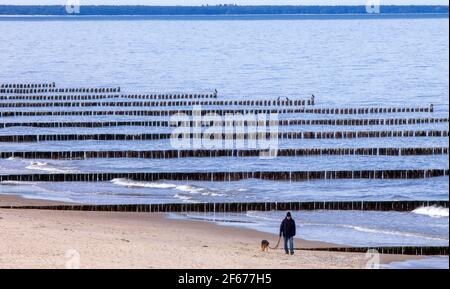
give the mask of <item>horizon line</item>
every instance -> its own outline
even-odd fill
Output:
[[[329,5],[322,5],[318,4],[314,5],[303,5],[281,4],[274,5],[252,4],[241,5],[235,4],[219,4],[211,5],[213,4],[191,5],[153,5],[131,4],[122,5],[120,4],[116,5],[112,4],[81,4],[78,6],[109,7],[278,7],[282,6],[285,7],[366,7],[366,5],[337,4],[335,5],[327,4]],[[381,7],[402,7],[406,6],[435,7],[449,7],[449,4],[445,5],[446,4],[389,4],[385,5],[378,5]],[[60,6],[64,7],[68,5],[58,4],[0,4],[0,6],[27,6],[32,7],[53,6],[51,7]]]

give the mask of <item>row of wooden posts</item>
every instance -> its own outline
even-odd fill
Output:
[[[305,248],[297,248],[294,250],[315,251],[335,252],[352,253],[370,253],[370,252],[382,254],[404,255],[419,256],[449,256],[449,246],[389,246],[381,247],[333,247]]]
[[[0,88],[0,94],[27,94],[50,93],[117,93],[121,91],[121,87],[115,87],[93,88],[63,88],[49,87],[47,88]]]
[[[271,126],[275,125],[282,126],[305,125],[351,126],[372,126],[395,125],[409,125],[426,124],[449,123],[449,118],[392,118],[390,119],[287,119],[275,121],[266,120],[266,121],[235,120],[229,121],[201,121],[201,123],[193,121],[165,121],[161,120],[147,121],[109,121],[105,122],[101,121],[89,122],[84,121],[76,122],[6,122],[0,123],[0,129],[14,127],[54,128],[94,128],[113,127],[130,126],[153,127],[192,127],[197,126],[208,127],[217,126],[215,127],[225,126],[223,127],[238,126],[250,127],[257,126]]]
[[[162,150],[140,151],[39,151],[17,152],[0,152],[0,158],[4,159],[11,158],[40,159],[66,160],[75,159],[106,158],[132,158],[155,159],[188,158],[204,158],[227,157],[257,157],[263,155],[268,155],[282,157],[325,156],[351,156],[355,155],[372,156],[408,156],[431,155],[448,155],[448,147],[438,147],[422,148],[414,147],[412,148],[333,148],[311,149],[291,149],[263,150],[228,150],[224,149],[220,150]]]
[[[18,88],[20,89],[39,88],[55,88],[56,86],[55,82],[51,82],[53,83],[22,83],[4,84],[0,84],[0,88],[5,88],[14,89]]]
[[[0,100],[26,100],[43,101],[48,100],[57,101],[61,101],[94,100],[106,99],[119,98],[132,99],[153,100],[169,100],[192,99],[212,99],[217,98],[217,93],[203,94],[190,93],[188,94],[185,93],[181,94],[94,94],[72,95],[66,95],[68,94],[60,95],[0,95]]]
[[[182,93],[150,94],[134,94],[110,95],[109,93],[121,93],[121,87],[110,87],[96,88],[92,87],[76,88],[57,88],[54,83],[52,84],[2,84],[0,88],[0,94],[18,94],[14,95],[1,96],[0,100],[12,100],[16,99],[39,100],[72,100],[81,99],[85,100],[94,99],[103,99],[116,97],[120,96],[121,97],[133,99],[157,99],[161,100],[188,99],[213,98],[217,98],[217,92],[205,94],[195,93]],[[53,94],[58,93],[84,93],[84,95],[34,95],[41,93],[49,93]],[[107,95],[85,95],[90,93],[108,93]]]
[[[218,133],[214,134],[204,133],[182,133],[178,134],[164,133],[138,134],[54,134],[32,135],[0,135],[0,142],[36,142],[59,141],[84,141],[88,140],[97,141],[136,141],[189,139],[220,140],[247,140],[300,139],[347,139],[370,138],[393,138],[416,137],[448,137],[448,131],[433,130],[427,131],[421,131],[407,130],[405,131],[343,131],[321,132],[271,132],[229,133]]]
[[[90,110],[84,111],[77,110],[73,111],[63,110],[65,111],[4,111],[0,112],[0,117],[36,116],[162,116],[185,115],[190,116],[199,114],[203,116],[213,114],[220,115],[251,114],[324,114],[342,115],[375,114],[398,113],[430,113],[434,109],[427,107],[368,107],[364,108],[313,108],[280,109],[208,109],[194,110],[190,109],[164,110],[115,110],[109,111],[105,110],[95,111]]]
[[[165,107],[188,106],[198,106],[202,105],[207,106],[297,106],[314,105],[313,100],[302,100],[299,99],[295,100],[208,100],[186,101],[125,101],[95,102],[8,102],[4,103],[0,102],[0,108],[30,108],[53,107]]]
[[[101,182],[110,181],[114,179],[128,179],[136,181],[158,181],[162,180],[181,181],[213,181],[217,182],[236,181],[250,179],[257,179],[277,181],[298,181],[321,180],[350,179],[420,179],[449,176],[449,169],[428,169],[426,170],[359,170],[337,171],[279,171],[271,172],[267,171],[263,172],[156,172],[134,173],[75,173],[53,174],[30,174],[8,175],[0,175],[0,181],[54,182]]]
[[[332,210],[335,211],[386,211],[409,212],[421,207],[429,207],[433,206],[447,208],[449,207],[449,200],[437,200],[433,201],[419,200],[412,201],[408,200],[398,200],[396,201],[321,201],[299,202],[239,202],[217,203],[183,203],[139,204],[98,205],[84,205],[82,204],[72,205],[40,206],[2,206],[1,209],[37,209],[56,210],[79,211],[97,211],[120,212],[168,213],[198,212],[199,213],[238,213],[252,211],[324,211]]]

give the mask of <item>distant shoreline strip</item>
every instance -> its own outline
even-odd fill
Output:
[[[371,13],[365,5],[349,5],[345,6],[341,5],[240,5],[227,4],[223,5],[199,5],[195,6],[189,5],[172,6],[124,5],[120,6],[108,5],[80,5],[80,9],[74,13],[66,10],[64,5],[0,5],[2,9],[0,13],[4,15],[22,15],[29,16],[33,15],[58,16],[65,16],[69,15],[81,17],[97,16],[133,16],[137,17],[141,16],[165,17],[169,16],[176,17],[184,16],[197,17],[204,17],[213,16],[217,17],[234,16],[302,16],[334,16],[339,17],[351,15],[351,16],[370,17],[381,17],[387,15],[402,15],[443,14],[448,13],[448,5],[379,5],[380,9],[379,13]]]
[[[423,179],[439,177],[449,177],[449,169],[429,169],[427,170],[380,170],[314,171],[272,171],[250,172],[170,172],[112,173],[69,173],[47,174],[29,174],[7,175],[0,175],[0,182],[7,181],[48,182],[108,182],[117,179],[127,179],[135,181],[146,181],[150,182],[163,180],[180,181],[211,181],[218,182],[237,181],[249,179],[256,179],[276,181],[301,181],[324,180],[353,179],[380,179],[384,180],[393,179]]]
[[[243,157],[258,157],[264,155],[280,157],[297,157],[320,156],[412,156],[435,155],[448,155],[448,147],[437,147],[421,148],[415,147],[413,148],[336,148],[314,149],[296,149],[258,150],[208,150],[204,149],[200,150],[160,150],[138,151],[49,151],[11,152],[0,152],[0,159],[14,158],[29,159],[73,160],[100,158],[131,158],[154,159],[193,158]]]
[[[237,133],[218,133],[214,134],[204,133],[182,133],[178,134],[166,133],[142,134],[58,134],[36,135],[0,135],[0,142],[20,143],[25,142],[45,142],[68,141],[84,141],[88,140],[95,141],[141,141],[164,140],[175,140],[200,139],[212,141],[233,140],[270,140],[276,139],[280,140],[295,139],[353,139],[376,138],[396,138],[419,137],[438,137],[440,138],[449,136],[449,131],[437,130],[419,130],[417,131],[411,130],[405,131],[355,131],[307,132],[273,132],[267,131],[263,132]]]

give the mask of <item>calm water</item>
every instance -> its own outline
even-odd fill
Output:
[[[449,32],[448,19],[335,20],[322,20],[250,21],[202,20],[192,21],[5,21],[0,22],[0,61],[1,65],[0,76],[1,82],[28,81],[55,81],[62,86],[99,85],[104,84],[119,85],[132,91],[202,91],[217,88],[223,97],[264,97],[316,95],[322,105],[356,104],[427,104],[431,102],[448,106],[448,89],[449,65],[448,54]]]
[[[120,86],[124,92],[209,92],[217,88],[221,99],[244,99],[315,96],[318,107],[401,106],[427,106],[433,102],[436,113],[365,115],[361,118],[448,117],[449,73],[449,18],[431,19],[297,19],[247,21],[242,19],[194,19],[155,19],[149,20],[113,19],[75,21],[32,19],[0,20],[0,82],[55,82],[62,87],[99,86],[103,85]],[[88,203],[131,203],[287,200],[396,200],[415,199],[448,200],[449,178],[437,178],[428,180],[388,181],[321,181],[297,183],[282,183],[252,180],[228,183],[194,182],[165,182],[150,183],[125,180],[94,184],[1,183],[1,194],[19,194],[28,197]],[[251,158],[188,159],[170,160],[110,159],[62,161],[7,159],[0,160],[0,174],[81,172],[102,171],[201,171],[399,169],[448,168],[448,156],[386,157],[331,157],[279,158],[271,160]],[[316,212],[300,214],[303,237],[356,245],[393,244],[448,244],[448,210],[437,216],[412,214]],[[448,138],[430,137],[344,140],[285,140],[278,143],[281,148],[357,147],[448,147]],[[99,150],[135,149],[139,150],[170,149],[169,141],[123,142],[84,141],[80,142],[0,143],[0,151]],[[86,128],[14,128],[0,129],[0,135],[79,133],[133,133],[170,132],[170,129],[146,127]],[[299,126],[279,127],[280,131],[406,130],[448,130],[448,123],[427,125],[351,127],[315,126]],[[105,121],[162,119],[145,117],[16,117],[0,118],[0,122]],[[275,231],[280,214],[258,216],[257,222],[249,221],[249,216],[225,216],[255,229]],[[279,115],[279,117],[300,119],[360,118],[354,115],[299,115]],[[1,109],[11,111],[26,111],[68,110],[59,108]],[[107,108],[83,108],[83,110],[103,110]],[[201,218],[211,220],[211,216]]]

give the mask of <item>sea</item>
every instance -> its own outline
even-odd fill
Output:
[[[0,17],[0,83],[40,83],[55,82],[58,87],[121,87],[121,92],[131,94],[192,93],[211,93],[217,89],[219,100],[244,100],[309,99],[314,94],[316,108],[389,107],[428,107],[433,104],[435,112],[354,115],[278,114],[279,119],[445,118],[449,116],[449,16],[349,17],[328,16],[302,17],[249,16],[214,17],[137,17],[127,16],[105,17]],[[323,180],[300,182],[257,180],[252,179],[232,182],[215,182],[169,181],[145,182],[117,178],[110,182],[88,183],[0,182],[0,194],[21,196],[28,198],[91,204],[129,204],[215,202],[388,200],[449,200],[449,177],[420,180]],[[0,174],[115,172],[175,172],[334,170],[407,169],[448,169],[448,154],[420,156],[322,156],[261,158],[257,157],[187,158],[171,159],[135,159],[39,160],[14,158],[0,159]],[[449,208],[424,207],[410,212],[304,211],[292,212],[301,238],[355,246],[449,246]],[[448,137],[403,137],[397,138],[318,139],[284,139],[276,142],[278,148],[356,148],[449,147]],[[147,141],[63,141],[28,143],[0,142],[0,152],[29,151],[148,150],[174,149],[169,140]],[[200,213],[170,214],[171,218],[189,219],[276,233],[285,212],[250,212],[244,213]],[[0,135],[83,134],[116,133],[161,133],[173,131],[170,127],[119,126],[103,128],[48,128],[10,127],[0,129]],[[379,131],[430,130],[449,131],[448,121],[443,123],[381,126],[358,126],[302,125],[280,126],[278,131]],[[21,122],[145,121],[168,119],[166,117],[132,116],[18,116],[0,118],[0,123]],[[0,108],[1,111],[137,110],[133,107],[76,107],[26,108]],[[448,257],[410,264],[391,265],[399,267],[448,267]],[[20,100],[0,100],[0,102],[25,102]],[[216,109],[216,106],[202,106],[202,109]],[[124,101],[124,98],[100,101]]]

